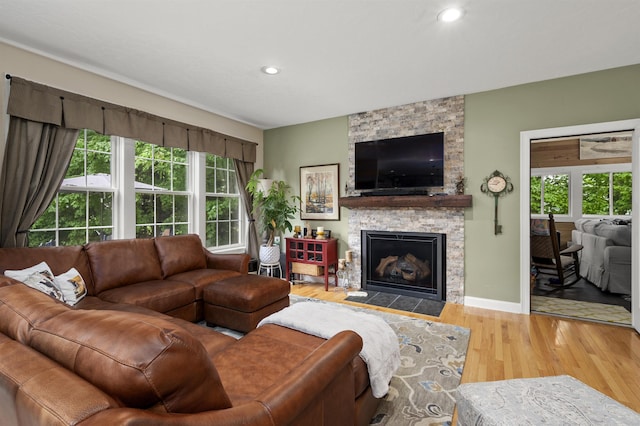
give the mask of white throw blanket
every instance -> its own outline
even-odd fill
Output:
[[[363,339],[363,347],[360,355],[367,365],[373,394],[377,399],[382,397],[389,391],[389,382],[393,374],[400,365],[400,356],[398,338],[389,325],[382,319],[374,315],[351,310],[343,307],[313,302],[299,302],[288,307],[263,319],[258,326],[270,323],[301,331],[305,333],[327,339],[344,330],[351,330],[357,333]]]

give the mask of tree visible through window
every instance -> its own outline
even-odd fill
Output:
[[[113,227],[113,191],[111,182],[112,152],[111,138],[89,130],[82,130],[79,135],[70,164],[58,194],[44,213],[31,228],[29,234],[29,246],[58,245],[76,245],[111,238]]]
[[[557,215],[572,215],[575,219],[582,216],[631,216],[632,210],[632,173],[629,165],[612,165],[607,168],[614,169],[608,171],[602,166],[598,166],[586,171],[580,167],[563,168],[568,173],[554,173],[554,169],[545,169],[546,174],[532,175],[530,179],[530,214],[535,215],[546,215],[550,213]],[[574,193],[574,200],[570,197]]]
[[[224,247],[244,244],[242,220],[245,216],[241,203],[233,160],[202,153],[155,145],[116,136],[110,137],[88,130],[81,130],[64,182],[55,199],[29,231],[29,246],[53,245],[73,245],[114,238],[144,238],[162,235],[177,235],[192,232],[206,237],[206,247]],[[191,167],[202,167],[207,178],[190,182]],[[123,223],[115,220],[120,217],[124,218]],[[135,227],[130,223],[135,220]]]
[[[240,243],[240,205],[239,194],[233,160],[207,154],[206,159],[206,246],[220,246],[231,245]]]
[[[569,214],[569,174],[552,174],[543,176],[532,176],[530,181],[531,189],[531,206],[530,210],[532,214],[547,214],[552,213],[555,215]]]
[[[582,179],[582,203],[583,207],[582,212],[586,215],[619,215],[626,216],[631,215],[632,203],[632,176],[631,172],[614,172],[610,173],[599,173],[583,174]]]
[[[167,148],[143,142],[137,141],[135,145],[135,177],[136,205],[136,238],[142,238],[163,235],[178,235],[188,233],[189,211],[188,174],[188,166],[187,151],[177,148]]]

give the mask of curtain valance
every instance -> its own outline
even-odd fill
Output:
[[[256,143],[226,135],[209,129],[193,126],[130,108],[109,103],[12,76],[8,108],[8,114],[14,116],[38,122],[51,124],[73,129],[90,129],[106,135],[113,135],[137,139],[158,145],[208,153],[252,163],[256,161]]]

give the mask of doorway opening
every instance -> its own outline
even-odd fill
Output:
[[[521,306],[524,313],[541,312],[566,316],[575,316],[576,312],[584,311],[584,319],[617,323],[628,326],[636,322],[638,288],[637,273],[638,265],[633,254],[637,249],[632,242],[638,238],[630,233],[630,224],[639,211],[630,208],[637,203],[637,184],[631,193],[631,170],[637,155],[637,130],[640,120],[625,121],[521,132],[521,241],[522,245],[521,282]],[[553,212],[559,230],[560,243],[563,248],[573,244],[588,246],[590,250],[581,250],[581,279],[571,286],[562,289],[547,277],[539,276],[534,280],[531,273],[529,238],[531,219],[542,218]],[[629,223],[626,241],[617,241],[615,245],[626,247],[613,249],[618,255],[621,250],[627,266],[623,276],[611,276],[612,271],[620,272],[620,265],[614,263],[607,273],[602,263],[605,253],[596,252],[597,258],[593,259],[595,246],[604,248],[615,244],[602,239],[593,228],[609,226],[611,232],[622,230]],[[583,140],[602,141],[617,141],[624,138],[628,147],[626,151],[612,154],[603,151],[614,146],[603,143],[596,145],[596,155],[587,151],[587,144],[583,143],[581,156],[581,135]],[[594,207],[594,200],[604,197],[611,205],[614,198],[621,199],[620,185],[627,187],[627,209],[621,210],[619,201],[616,207],[604,209],[602,205]],[[617,314],[626,313],[626,319],[614,313],[603,312],[600,318],[596,312],[602,307],[620,310]],[[609,184],[607,191],[591,186],[594,181]],[[545,195],[545,182],[549,191]],[[608,253],[607,262],[612,259]]]

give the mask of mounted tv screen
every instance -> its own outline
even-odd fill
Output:
[[[424,189],[444,186],[444,132],[355,143],[355,190],[361,190]]]

